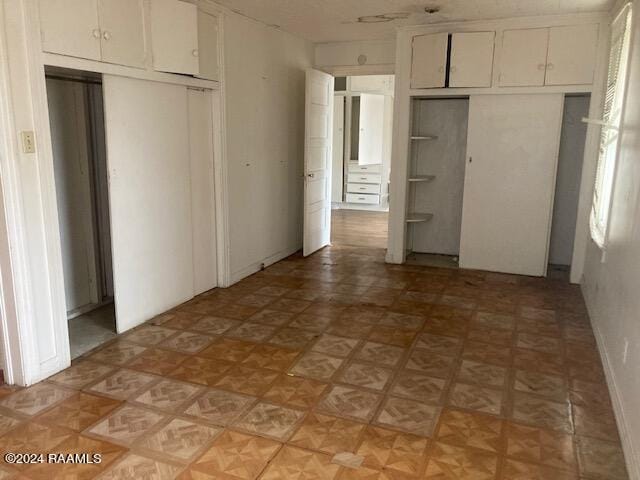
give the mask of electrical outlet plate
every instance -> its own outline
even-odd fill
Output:
[[[35,135],[33,131],[21,131],[21,140],[23,153],[28,154],[35,153],[36,148],[35,147]]]

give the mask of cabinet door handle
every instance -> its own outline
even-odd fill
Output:
[[[97,39],[100,39],[101,37],[101,33],[100,29],[95,28],[92,32],[93,37]]]
[[[455,66],[451,66],[450,68],[450,72],[453,73],[454,73],[458,70],[457,69]]]
[[[109,41],[111,38],[112,37],[110,32],[109,31],[105,31],[104,30],[103,35],[104,40]]]
[[[313,173],[309,173],[307,176],[310,178],[314,178],[315,176],[315,174]]]
[[[472,158],[470,155],[469,159],[469,163],[472,163]]]
[[[197,49],[193,49],[192,51],[192,55],[195,57],[198,57],[199,53]]]
[[[548,63],[546,66],[547,70],[553,70],[554,68],[554,64],[552,63]]]
[[[444,73],[444,68],[442,65],[440,68],[439,66],[438,72],[440,73]]]
[[[538,67],[537,65],[538,70],[543,71],[541,70],[545,70],[546,66],[545,64],[538,64]]]

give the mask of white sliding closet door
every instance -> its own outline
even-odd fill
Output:
[[[193,226],[193,258],[195,295],[211,289],[217,285],[215,212],[214,191],[214,166],[212,94],[210,90],[188,89],[190,150],[191,190],[191,202]]]
[[[549,240],[563,107],[563,94],[527,95],[479,95],[470,97],[468,132],[460,255],[460,267],[535,276],[546,275]]]
[[[187,87],[106,75],[103,80],[110,194],[115,301],[118,332],[123,332],[170,308],[191,298],[194,291],[192,220],[191,213],[190,164],[189,160],[190,148]]]

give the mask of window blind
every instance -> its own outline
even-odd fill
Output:
[[[629,55],[629,49],[631,26],[631,5],[627,4],[613,21],[611,28],[611,38],[608,71],[603,113],[603,125],[601,131],[592,209],[590,220],[591,237],[602,248],[606,247],[609,215],[611,204],[616,161],[618,155],[619,135],[624,97],[627,66]]]

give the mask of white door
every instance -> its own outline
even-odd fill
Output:
[[[385,99],[384,95],[378,94],[360,94],[359,130],[358,157],[358,165],[378,165],[382,164],[383,152]]]
[[[145,46],[143,12],[143,0],[99,0],[99,17],[102,34],[102,61],[112,63],[142,68],[145,66]]]
[[[583,25],[555,27],[550,28],[549,44],[545,85],[566,85],[593,84],[598,36],[598,24],[593,24]]]
[[[452,34],[452,40],[449,87],[490,87],[492,79],[495,32],[467,32]]]
[[[460,252],[460,267],[535,276],[545,276],[546,269],[563,107],[563,94],[526,95],[479,95],[470,97],[467,149]]]
[[[217,285],[216,229],[215,224],[213,127],[212,94],[210,90],[188,89],[190,154],[191,188],[191,203],[193,230],[193,244],[194,290],[196,295],[213,288]]]
[[[197,5],[178,0],[151,0],[151,24],[153,59],[154,70],[166,72],[190,74],[196,75],[199,73],[198,30]]]
[[[341,95],[334,97],[333,135],[332,164],[332,202],[339,203],[343,201],[344,171],[344,127],[345,97]]]
[[[304,256],[309,255],[330,243],[331,215],[331,182],[333,95],[334,78],[330,75],[316,70],[308,69],[306,73],[305,108],[304,198],[304,228],[303,251]]]
[[[198,10],[198,41],[199,77],[215,81],[219,80],[218,51],[218,19],[214,16]]]
[[[500,62],[500,71],[499,82],[500,86],[544,86],[547,55],[549,28],[532,29],[505,30],[503,34],[502,50]]]
[[[187,88],[183,86],[105,75],[103,79],[106,139],[110,188],[111,226],[115,299],[117,330],[121,333],[191,298],[194,290],[192,224],[191,214],[190,167],[189,161],[190,148]]]
[[[441,88],[445,86],[448,42],[448,33],[439,33],[424,35],[414,36],[412,46],[412,57],[411,78],[410,83],[412,88]]]
[[[101,60],[101,34],[98,19],[98,13],[97,0],[39,0],[40,23],[43,51],[96,60]]]

